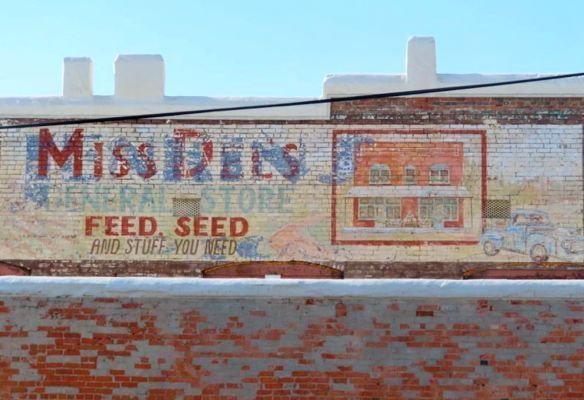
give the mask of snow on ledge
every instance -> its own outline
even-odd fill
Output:
[[[0,296],[26,296],[49,297],[63,296],[78,297],[164,298],[183,297],[216,298],[303,298],[307,297],[336,298],[352,297],[357,298],[500,298],[528,299],[559,298],[584,299],[584,280],[466,280],[400,279],[372,280],[358,279],[335,280],[257,279],[214,279],[192,278],[153,278],[137,277],[127,278],[91,277],[0,277]]]
[[[182,96],[166,96],[155,99],[135,99],[116,96],[89,96],[84,98],[54,97],[10,97],[0,98],[0,117],[11,118],[78,118],[111,117],[127,115],[144,114],[246,106],[317,100],[313,97],[228,97]],[[190,114],[172,117],[171,119],[232,119],[245,120],[268,119],[299,120],[310,119],[323,120],[329,118],[330,110],[329,104],[314,104],[294,107],[278,107],[270,108],[216,112],[201,114]]]
[[[437,74],[435,80],[430,83],[421,85],[410,79],[405,75],[385,74],[332,74],[326,76],[323,85],[324,97],[337,97],[425,89],[478,84],[485,84],[508,81],[545,77],[555,74],[501,74],[497,75],[477,74]],[[504,86],[489,87],[419,95],[416,97],[580,97],[584,96],[584,76],[562,79]]]
[[[343,74],[329,75],[324,79],[324,97],[335,97],[436,88],[480,84],[544,77],[550,75],[530,74],[441,74],[436,72],[436,44],[433,37],[419,37],[413,36],[408,39],[406,55],[406,72],[402,74]],[[580,97],[584,95],[584,77],[573,77],[575,78],[544,81],[504,86],[488,87],[420,95],[424,97],[475,97],[479,96],[494,97]]]
[[[542,77],[547,75],[531,74],[451,74],[438,73],[436,69],[436,43],[433,37],[413,37],[408,39],[406,55],[406,71],[400,74],[333,74],[325,76],[322,97],[216,97],[194,96],[164,96],[165,72],[164,61],[161,55],[119,55],[115,63],[115,94],[105,96],[93,95],[93,64],[89,57],[65,58],[63,66],[63,96],[41,97],[0,97],[0,118],[14,119],[29,118],[89,118],[221,108],[292,102],[349,96],[488,83]],[[514,85],[491,87],[418,95],[424,97],[583,97],[584,93],[584,77],[574,77],[567,79],[553,80]],[[330,120],[330,104],[314,104],[300,106],[242,110],[176,116],[171,119],[219,120],[223,119],[246,120]]]

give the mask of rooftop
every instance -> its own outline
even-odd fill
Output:
[[[205,109],[210,108],[244,106],[315,99],[309,98],[240,97],[165,96],[165,71],[163,58],[159,55],[119,55],[114,62],[115,93],[110,96],[97,96],[93,94],[93,71],[92,60],[87,57],[65,58],[63,64],[63,96],[43,97],[10,97],[0,98],[0,117],[24,118],[31,117],[39,118],[98,117]],[[472,74],[450,74],[436,73],[436,44],[433,37],[414,37],[408,40],[406,53],[405,72],[400,74],[333,74],[325,77],[323,87],[323,98],[377,93],[497,82],[540,77],[550,75],[526,74],[498,74],[494,75]],[[524,84],[429,94],[423,96],[453,97],[584,97],[584,77],[572,78]],[[329,119],[329,104],[318,104],[305,106],[199,114],[196,118],[207,119],[227,118],[232,119]]]

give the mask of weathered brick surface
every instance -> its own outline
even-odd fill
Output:
[[[429,123],[450,124],[482,124],[486,120],[491,119],[503,124],[561,124],[582,123],[582,113],[584,106],[582,98],[578,97],[568,98],[532,97],[528,98],[514,97],[450,97],[446,98],[434,97],[418,97],[416,98],[397,98],[365,100],[337,103],[331,104],[331,119],[347,121],[368,121],[373,124],[385,123],[410,124],[425,124]]]
[[[8,263],[25,266],[34,275],[129,275],[200,276],[204,270],[221,264],[300,261],[338,268],[353,277],[460,277],[467,270],[485,265],[533,267],[541,264],[551,267],[584,267],[584,222],[582,98],[555,97],[537,98],[435,98],[372,99],[332,104],[329,120],[155,120],[92,125],[7,130],[0,133],[0,217],[8,229],[0,231],[0,258]],[[523,209],[547,213],[554,227],[564,229],[532,240],[507,238],[495,252],[483,249],[487,231],[509,224],[492,216],[488,205],[505,201],[511,211]],[[180,222],[176,204],[188,204],[189,218]]]
[[[129,298],[3,297],[0,302],[0,399],[275,399],[311,399],[320,398],[351,399],[584,399],[584,303],[580,300],[386,299],[330,299],[317,298],[279,299]]]

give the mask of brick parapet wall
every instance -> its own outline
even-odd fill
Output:
[[[141,123],[152,125],[166,125],[170,120],[178,124],[234,125],[333,125],[338,124],[340,119],[343,123],[375,124],[384,123],[409,124],[482,124],[485,120],[494,119],[499,123],[518,124],[579,124],[583,123],[584,98],[580,97],[403,97],[379,99],[346,101],[331,103],[329,120],[298,119],[242,119],[219,118],[213,119],[182,118],[177,120],[169,119],[143,119]],[[7,119],[5,123],[35,123],[48,121],[42,118],[20,118],[16,119]]]
[[[528,248],[487,255],[482,246],[484,227],[480,217],[487,200],[508,200],[512,209],[530,209],[546,211],[555,225],[583,234],[582,152],[582,97],[509,98],[472,97],[464,98],[422,98],[416,97],[332,103],[330,120],[156,120],[54,127],[49,128],[54,146],[47,156],[47,176],[40,176],[40,130],[36,128],[4,131],[0,135],[0,216],[8,228],[1,233],[0,255],[5,263],[24,266],[31,275],[174,276],[200,276],[204,269],[233,262],[302,261],[338,268],[348,277],[406,277],[459,278],[470,269],[497,267],[582,267],[583,252],[565,253],[559,245],[549,249],[548,262],[534,262]],[[355,224],[355,197],[351,198],[353,161],[361,140],[396,148],[409,142],[433,144],[455,142],[463,145],[463,177],[458,208],[460,229],[440,229],[441,224],[426,221],[418,232],[386,229],[388,221],[369,221],[369,231]],[[234,254],[210,254],[206,247],[213,236],[176,236],[177,217],[173,210],[174,199],[183,197],[200,201],[202,215],[209,218],[246,218],[250,229],[243,237],[233,238]],[[138,251],[124,240],[149,238],[138,234],[123,237],[106,235],[106,217],[133,219],[145,216],[157,219],[160,233],[167,238],[164,251]],[[214,144],[213,156],[201,177],[175,176],[176,159],[182,159],[182,175],[201,163],[202,137]],[[73,147],[67,155],[64,148],[78,127],[84,136],[81,176],[74,176]],[[121,240],[129,254],[111,254],[95,244],[95,240]],[[188,149],[171,150],[177,133],[186,130],[201,137],[190,137]],[[179,251],[173,239],[186,239],[187,244],[201,243],[197,255]],[[403,198],[402,211],[416,208],[410,200],[428,196],[428,187]],[[144,169],[148,149],[158,170],[151,176]],[[86,217],[92,217],[97,227],[87,234]],[[394,183],[400,182],[403,166],[398,164]],[[403,228],[407,212],[402,212],[399,228]],[[32,119],[13,119],[11,123],[28,122]]]
[[[533,398],[542,399],[576,399],[584,397],[584,287],[582,281],[561,282],[537,281],[508,282],[412,281],[315,281],[120,279],[1,278],[0,283],[0,397],[4,399],[261,399],[290,398],[487,399]]]
[[[341,120],[345,123],[360,122],[372,124],[381,123],[412,124],[440,123],[447,124],[481,124],[488,120],[501,124],[581,124],[583,120],[584,102],[582,97],[555,98],[545,97],[532,97],[528,98],[514,97],[469,97],[453,98],[412,97],[408,98],[395,98],[363,100],[333,103],[331,107],[331,120]]]

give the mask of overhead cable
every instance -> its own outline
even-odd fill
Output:
[[[146,119],[160,118],[234,111],[250,110],[285,107],[292,107],[319,104],[334,103],[364,100],[390,98],[457,91],[484,88],[521,84],[578,77],[584,76],[584,72],[531,78],[497,82],[463,85],[424,89],[369,94],[299,101],[239,106],[191,110],[154,113],[127,115],[108,117],[86,118],[82,119],[52,120],[23,124],[0,126],[0,130],[23,128],[89,124],[128,121],[134,121]]]

